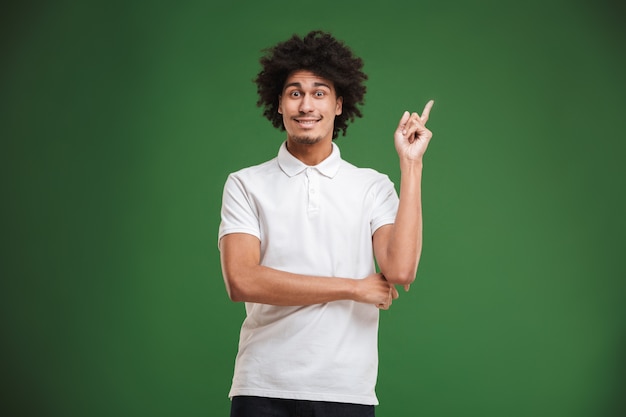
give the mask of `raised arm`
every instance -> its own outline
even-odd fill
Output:
[[[422,219],[421,186],[423,158],[432,134],[425,126],[434,103],[431,99],[426,105],[421,116],[417,113],[405,112],[402,117],[394,134],[395,147],[399,157],[401,174],[398,212],[394,224],[381,227],[374,233],[373,242],[375,254],[381,272],[389,283],[404,285],[406,290],[414,280],[416,275],[422,247]]]
[[[388,309],[394,299],[398,297],[396,289],[379,274],[374,274],[362,279],[311,276],[295,274],[270,268],[260,265],[260,242],[255,236],[242,233],[234,233],[224,236],[220,241],[221,264],[227,291],[231,300],[286,306],[311,305],[340,300],[350,300],[372,304],[382,309]]]

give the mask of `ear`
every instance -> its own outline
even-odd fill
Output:
[[[282,111],[282,98],[280,95],[278,98],[278,113],[280,114],[284,113]]]
[[[343,97],[338,97],[336,103],[336,108],[335,115],[337,116],[343,113],[342,112]]]

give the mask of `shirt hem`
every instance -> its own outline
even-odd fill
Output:
[[[229,234],[238,233],[242,233],[251,235],[257,237],[260,241],[260,235],[258,231],[249,228],[237,227],[231,227],[233,228],[229,228],[221,230],[218,235],[218,242],[225,236]]]
[[[379,404],[378,400],[376,396],[343,395],[328,393],[301,392],[287,391],[279,391],[259,389],[232,389],[227,396],[231,399],[236,396],[255,396],[273,398],[313,401],[323,401],[355,404],[368,405],[373,405],[375,406]]]

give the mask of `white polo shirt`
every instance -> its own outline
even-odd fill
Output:
[[[298,274],[334,277],[363,278],[375,272],[372,241],[372,235],[380,226],[394,222],[398,205],[398,197],[393,184],[387,176],[370,169],[356,167],[341,159],[339,148],[333,143],[332,154],[317,166],[308,166],[290,154],[283,142],[277,157],[267,162],[232,173],[227,179],[224,189],[219,237],[232,233],[246,233],[256,236],[261,241],[261,265]],[[233,380],[229,396],[249,395],[279,398],[342,402],[374,405],[378,404],[375,392],[378,364],[377,342],[379,309],[372,305],[345,300],[309,306],[288,307],[246,303],[246,318],[242,326]]]

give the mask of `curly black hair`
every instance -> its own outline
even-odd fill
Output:
[[[265,54],[260,60],[262,68],[255,80],[259,97],[256,105],[264,108],[263,115],[277,128],[284,131],[282,115],[278,114],[279,97],[282,93],[285,81],[292,72],[299,70],[306,70],[333,82],[338,97],[343,97],[342,113],[335,118],[333,134],[333,139],[337,138],[340,130],[345,137],[349,121],[353,122],[356,117],[362,117],[361,107],[364,103],[366,88],[364,84],[368,77],[362,70],[363,66],[363,60],[355,55],[350,48],[327,32],[315,30],[310,32],[302,38],[295,34],[289,39],[264,50]]]

